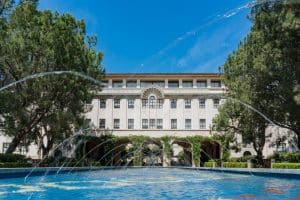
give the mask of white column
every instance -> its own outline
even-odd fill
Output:
[[[168,79],[165,79],[165,88],[168,88]]]
[[[179,79],[179,88],[182,88],[182,79]]]
[[[112,79],[109,79],[108,82],[108,88],[112,88]]]
[[[196,88],[197,86],[197,80],[195,79],[193,79],[193,88]]]
[[[141,88],[140,83],[140,79],[138,79],[137,82],[137,88]]]

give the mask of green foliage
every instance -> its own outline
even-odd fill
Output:
[[[227,160],[230,162],[247,162],[249,160],[252,162],[257,162],[256,156],[242,156],[244,157],[236,158],[231,158]]]
[[[87,40],[84,22],[76,20],[75,18],[68,14],[59,15],[48,10],[44,11],[38,11],[36,1],[23,1],[13,8],[10,15],[6,16],[6,20],[0,20],[0,74],[4,76],[4,79],[0,81],[0,85],[5,85],[19,80],[27,76],[42,72],[61,71],[74,71],[91,76],[96,79],[102,80],[104,71],[101,66],[102,54],[96,51],[94,47],[86,43]],[[27,145],[33,142],[49,141],[46,143],[39,143],[46,154],[52,149],[53,145],[70,136],[76,128],[80,127],[83,122],[83,115],[85,102],[89,101],[99,87],[97,88],[88,81],[78,77],[68,75],[54,76],[54,75],[27,81],[0,93],[0,114],[3,119],[1,128],[5,130],[5,134],[13,138],[12,142],[7,152],[12,153],[18,145],[22,143]]]
[[[300,163],[273,163],[273,168],[286,169],[300,169]]]
[[[9,162],[27,162],[29,159],[24,156],[25,155],[15,154],[0,154],[0,162],[4,163]]]
[[[164,151],[165,155],[169,157],[169,158],[171,157],[173,152],[172,151],[172,147],[170,143],[172,139],[172,137],[168,136],[163,136],[165,137],[161,137],[160,140],[163,142],[164,146]]]
[[[31,163],[21,162],[8,162],[4,163],[0,162],[0,168],[19,168],[32,167],[32,164]]]
[[[192,159],[197,163],[199,163],[200,159],[201,151],[201,142],[206,141],[213,141],[213,139],[209,137],[199,136],[188,136],[190,137],[186,137],[186,139],[192,146]]]
[[[204,165],[204,167],[208,167],[212,168],[213,167],[213,163],[215,162],[210,161],[209,162],[205,162]]]
[[[291,162],[289,163],[298,162],[300,163],[300,152],[295,152],[293,153],[278,153],[273,155],[268,158],[271,159],[275,159],[276,162]]]
[[[247,162],[223,162],[223,167],[226,168],[247,168]]]

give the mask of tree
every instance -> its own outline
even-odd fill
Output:
[[[83,21],[77,21],[75,18],[68,14],[59,15],[50,11],[38,11],[36,1],[24,1],[15,8],[12,13],[5,22],[6,30],[1,32],[0,47],[0,74],[4,75],[3,83],[5,84],[17,81],[26,76],[42,72],[61,71],[75,71],[90,76],[101,81],[104,71],[100,64],[102,59],[102,54],[96,51],[94,46],[88,45],[86,41],[85,25]],[[76,76],[65,75],[53,76],[55,75],[27,81],[1,93],[0,94],[0,114],[5,134],[13,138],[9,147],[6,153],[12,153],[21,142],[27,144],[42,137],[47,137],[49,140],[47,152],[57,140],[59,138],[66,137],[77,127],[83,122],[83,114],[85,102],[89,101],[99,87],[84,79]]]

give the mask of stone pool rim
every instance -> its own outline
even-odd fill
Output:
[[[174,166],[170,167],[154,166],[130,166],[126,167],[122,166],[118,167],[112,166],[107,167],[62,167],[64,168],[56,167],[49,167],[27,168],[0,168],[0,179],[17,178],[23,178],[31,172],[30,178],[32,176],[40,176],[46,174],[56,174],[59,169],[59,174],[68,173],[71,169],[73,173],[74,172],[94,171],[101,170],[118,170],[131,169],[146,168],[179,169],[188,170],[209,171],[219,173],[240,174],[249,175],[278,178],[300,179],[300,169],[281,169],[259,168],[220,168],[198,167],[186,167]]]

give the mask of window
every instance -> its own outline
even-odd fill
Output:
[[[114,129],[120,129],[120,119],[114,119]]]
[[[112,87],[115,88],[122,88],[123,86],[123,81],[113,81],[112,83]]]
[[[165,82],[163,81],[141,81],[140,83],[142,88],[154,86],[163,87],[165,87]]]
[[[128,99],[128,106],[129,110],[130,108],[134,108],[134,99]]]
[[[171,109],[176,109],[177,107],[177,100],[175,99],[171,99],[170,103],[171,107]]]
[[[155,104],[156,103],[155,99],[156,101],[155,96],[150,96],[149,101],[149,107],[151,108],[155,108]]]
[[[109,84],[109,81],[107,80],[103,80],[102,83],[104,88],[108,88]]]
[[[213,108],[218,108],[220,101],[220,99],[213,99]]]
[[[204,107],[205,109],[205,101],[207,101],[203,98],[202,98],[200,99],[199,100],[199,108],[203,109]]]
[[[126,83],[126,87],[129,88],[136,88],[137,86],[137,81],[135,80],[128,80]]]
[[[114,108],[120,108],[120,99],[114,99]]]
[[[193,86],[193,81],[183,81],[182,84],[183,88],[192,88]]]
[[[100,119],[99,122],[99,128],[101,129],[105,129],[106,128],[105,125],[105,119]]]
[[[148,119],[142,119],[142,129],[148,129]]]
[[[158,99],[157,102],[157,108],[161,109],[163,105],[163,100],[162,99]]]
[[[142,106],[143,108],[147,108],[148,106],[148,100],[147,99],[143,99],[142,102]]]
[[[134,129],[134,119],[128,119],[128,129]]]
[[[100,108],[103,108],[101,109],[106,108],[106,99],[100,99]]]
[[[179,86],[179,81],[168,81],[168,87],[171,88],[178,88]]]
[[[157,127],[155,128],[159,129],[162,129],[163,127],[163,119],[157,119]]]
[[[191,129],[191,119],[185,119],[185,129]]]
[[[149,122],[149,129],[155,129],[156,125],[155,123],[155,119],[150,119]]]
[[[185,99],[185,107],[186,109],[190,109],[191,107],[191,99]]]
[[[200,119],[199,122],[199,126],[200,124],[199,128],[202,129],[206,129],[206,119]]]
[[[207,88],[207,81],[205,80],[201,80],[197,81],[197,88]]]
[[[177,119],[171,119],[171,129],[177,129]]]
[[[5,153],[6,151],[9,147],[10,143],[3,143],[2,149],[2,153]]]
[[[279,142],[281,143],[277,144],[277,152],[286,152],[286,144],[283,142]]]
[[[213,80],[211,82],[211,87],[216,88],[222,87],[221,86],[221,81]]]
[[[24,155],[28,152],[28,148],[24,145],[20,144],[17,148],[16,151],[20,154]]]

